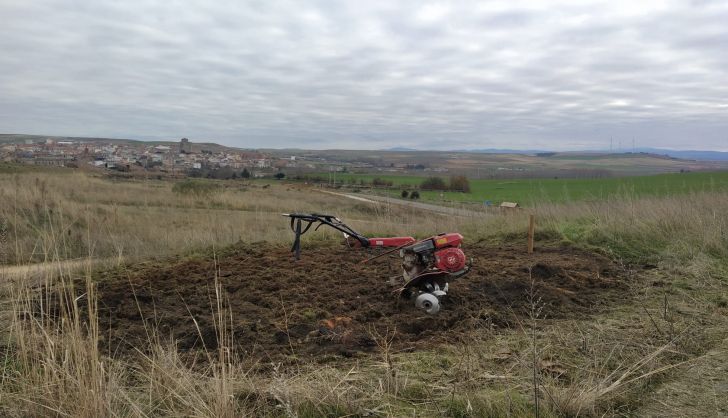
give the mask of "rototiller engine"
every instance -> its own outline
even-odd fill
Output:
[[[360,234],[334,216],[318,214],[282,214],[291,218],[290,224],[295,236],[292,251],[297,261],[300,257],[301,244],[300,238],[316,223],[315,231],[321,226],[326,225],[343,233],[347,244],[351,247],[364,248],[390,248],[390,250],[362,262],[367,262],[398,251],[402,261],[404,285],[395,291],[403,298],[413,300],[416,307],[422,309],[429,314],[436,314],[440,309],[440,299],[448,293],[449,281],[467,274],[470,270],[470,263],[460,247],[463,237],[458,233],[445,233],[418,241],[412,237],[369,238]]]

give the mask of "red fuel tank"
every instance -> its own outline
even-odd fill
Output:
[[[459,247],[462,242],[463,238],[462,234],[456,233],[447,233],[432,237],[436,248]]]

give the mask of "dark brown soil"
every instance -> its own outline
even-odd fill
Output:
[[[573,248],[541,248],[529,257],[522,247],[494,247],[481,244],[464,245],[464,252],[475,260],[471,273],[451,283],[449,295],[443,299],[441,312],[433,316],[415,309],[412,302],[398,299],[392,292],[401,281],[397,258],[383,258],[368,264],[358,263],[372,253],[340,247],[304,248],[301,261],[295,262],[286,248],[247,244],[234,247],[214,261],[212,257],[160,262],[149,262],[102,274],[99,280],[99,316],[104,348],[121,353],[148,343],[151,329],[157,329],[160,339],[175,339],[180,351],[217,348],[218,342],[215,321],[217,308],[215,271],[217,266],[219,287],[227,320],[231,318],[235,345],[239,354],[262,358],[279,358],[294,353],[299,356],[329,353],[348,356],[375,347],[374,335],[391,333],[396,329],[394,344],[398,349],[414,349],[455,340],[482,327],[515,327],[528,316],[532,297],[543,305],[542,316],[553,319],[580,316],[592,313],[624,296],[627,291],[619,268],[607,258]]]

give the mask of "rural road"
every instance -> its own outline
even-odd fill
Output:
[[[412,207],[433,212],[449,215],[453,215],[467,217],[481,217],[486,215],[487,213],[460,208],[449,207],[413,201],[408,201],[389,197],[372,195],[366,195],[366,197],[323,190],[319,190],[320,192],[356,200],[374,204],[383,203],[395,204],[396,205]]]

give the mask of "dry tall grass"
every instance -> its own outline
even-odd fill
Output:
[[[543,205],[536,209],[542,221],[542,225],[577,243],[595,246],[630,261],[652,262],[693,276],[716,275],[726,277],[728,273],[726,262],[728,258],[728,193],[699,193],[679,197],[647,198],[636,199],[627,197],[613,200],[575,203],[568,205]]]
[[[215,350],[199,352],[199,361],[181,358],[173,342],[160,338],[150,321],[148,344],[133,358],[118,358],[97,344],[101,335],[96,316],[96,300],[91,263],[95,257],[137,257],[178,253],[243,240],[289,241],[290,233],[280,211],[328,211],[340,215],[365,232],[425,235],[444,230],[460,230],[468,240],[508,240],[525,238],[526,215],[522,211],[473,219],[428,215],[413,209],[385,206],[375,207],[280,185],[264,188],[230,182],[223,191],[204,199],[173,194],[170,184],[158,181],[119,183],[79,174],[53,175],[34,174],[0,177],[0,212],[6,231],[5,262],[49,261],[53,267],[37,275],[6,276],[1,269],[4,338],[0,414],[7,416],[344,416],[349,415],[390,416],[532,416],[533,354],[568,371],[566,377],[539,370],[542,415],[590,416],[635,413],[665,375],[676,374],[682,364],[696,364],[727,322],[714,312],[727,302],[714,296],[726,293],[728,249],[728,194],[702,194],[680,198],[629,199],[536,207],[541,238],[561,239],[574,245],[594,246],[628,262],[656,263],[655,279],[668,283],[670,293],[634,282],[641,304],[620,306],[596,318],[573,319],[552,325],[542,322],[499,333],[485,328],[460,344],[432,352],[392,353],[385,336],[380,336],[380,356],[326,365],[299,362],[293,367],[253,364],[235,351],[224,294],[218,290],[214,301],[219,345]],[[61,260],[81,256],[89,261],[79,269]],[[85,289],[72,289],[80,275]],[[680,315],[679,309],[691,309],[691,315]],[[664,315],[657,314],[665,297]],[[83,321],[81,311],[92,313]]]
[[[50,260],[55,258],[68,259],[90,256],[94,258],[133,258],[182,253],[204,247],[223,246],[240,240],[278,242],[288,241],[287,225],[279,215],[283,212],[322,212],[335,214],[364,230],[384,229],[402,233],[416,229],[429,234],[444,226],[439,217],[427,227],[406,218],[416,212],[385,205],[372,207],[367,204],[292,186],[231,181],[209,195],[181,195],[173,192],[173,183],[166,181],[116,181],[73,172],[60,174],[32,173],[0,176],[0,234],[3,241],[0,264],[17,264]]]

